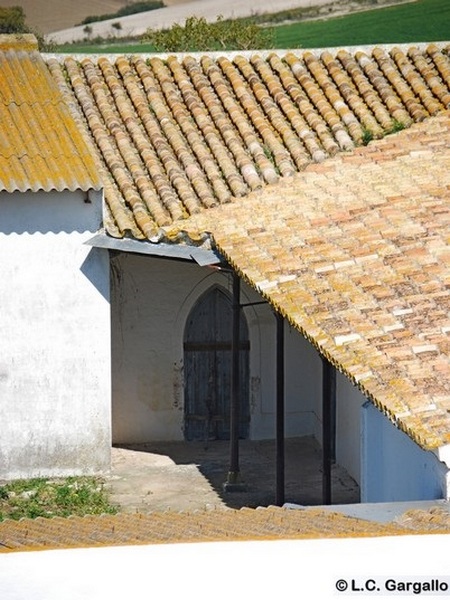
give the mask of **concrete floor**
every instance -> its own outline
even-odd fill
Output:
[[[189,442],[169,442],[113,447],[112,452],[112,472],[107,478],[107,485],[111,492],[111,501],[119,505],[124,512],[186,511],[211,509],[267,506],[275,504],[276,474],[275,441],[246,441],[240,441],[240,471],[242,480],[246,486],[246,491],[223,492],[223,484],[226,480],[229,467],[229,442],[211,441],[206,448],[203,443]],[[322,481],[320,448],[312,437],[287,439],[285,445],[285,502],[303,505],[322,505]],[[334,504],[350,504],[359,502],[359,487],[343,468],[335,465],[332,472],[332,498]]]

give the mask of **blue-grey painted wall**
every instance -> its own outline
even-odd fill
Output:
[[[432,452],[423,450],[404,433],[397,428],[372,403],[368,402],[362,406],[362,418],[361,429],[362,433],[361,474],[361,502],[384,502],[426,500],[446,498],[446,482],[448,471],[447,466],[438,460]]]

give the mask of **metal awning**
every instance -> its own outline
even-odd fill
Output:
[[[216,265],[224,262],[220,254],[216,251],[198,247],[181,244],[155,243],[126,238],[113,238],[103,233],[98,233],[92,238],[86,241],[84,244],[99,248],[139,254],[151,255],[151,256],[171,259],[191,261],[195,262],[201,266],[212,265]]]

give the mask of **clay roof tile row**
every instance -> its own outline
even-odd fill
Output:
[[[100,546],[225,541],[329,538],[410,535],[413,528],[416,533],[449,533],[449,519],[442,516],[438,521],[435,514],[422,511],[417,516],[410,511],[400,523],[377,523],[318,509],[298,510],[270,507],[262,509],[220,510],[186,513],[171,512],[144,514],[125,514],[62,518],[58,517],[52,518],[23,519],[19,521],[6,520],[0,523],[0,552]]]
[[[448,109],[450,97],[450,62],[446,45],[429,44],[421,47],[375,47],[371,49],[348,49],[259,53],[215,56],[183,56],[85,57],[81,59],[58,57],[46,58],[50,72],[57,82],[74,114],[87,125],[86,131],[95,142],[103,172],[102,179],[106,179],[107,227],[110,235],[121,236],[128,232],[140,239],[152,239],[166,226],[183,221],[191,215],[227,202],[302,171],[310,163],[322,163],[328,158],[397,129],[403,128]]]
[[[424,448],[436,448],[450,443],[449,399],[450,299],[448,292],[450,258],[448,233],[450,228],[450,116],[448,112],[361,149],[329,159],[326,164],[310,165],[302,174],[209,213],[188,219],[184,226],[187,231],[210,231],[219,249],[239,272],[325,356],[354,382],[399,427]]]

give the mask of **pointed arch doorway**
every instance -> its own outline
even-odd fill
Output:
[[[190,441],[225,440],[230,439],[230,414],[232,347],[232,303],[230,295],[222,288],[216,286],[201,296],[189,314],[185,328],[184,341],[184,382],[185,386],[184,421],[184,429],[185,439]],[[239,436],[242,440],[248,438],[250,417],[249,404],[249,343],[248,328],[245,317],[241,311],[239,352],[240,384],[239,396],[240,402]]]

